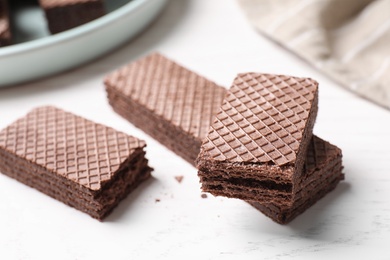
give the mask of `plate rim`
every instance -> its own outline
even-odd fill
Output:
[[[123,16],[127,15],[131,12],[133,12],[149,2],[154,0],[132,0],[121,7],[98,18],[85,24],[79,26],[57,34],[51,35],[33,40],[12,45],[3,47],[0,48],[0,58],[20,54],[34,50],[40,49],[49,46],[79,37],[96,30],[99,30],[101,27],[121,19]]]

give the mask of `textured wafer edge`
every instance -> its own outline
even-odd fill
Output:
[[[306,168],[305,173],[299,185],[300,190],[294,194],[292,201],[293,205],[285,204],[279,204],[271,202],[265,203],[257,201],[247,201],[252,205],[276,222],[282,224],[288,223],[311,206],[337,186],[338,182],[344,179],[344,175],[342,172],[342,153],[339,148],[331,144],[316,137],[316,142],[312,143],[313,145],[318,142],[318,145],[324,145],[325,149],[325,153],[320,155],[324,155],[328,157],[318,158],[314,153],[314,157],[308,159],[321,160],[318,162],[311,162],[306,165],[310,168]],[[315,153],[316,149],[312,151]]]
[[[297,78],[288,76],[253,73],[244,73],[237,76],[224,101],[222,106],[227,105],[226,111],[230,111],[230,107],[236,108],[234,106],[235,99],[240,100],[237,104],[249,102],[250,99],[243,89],[251,89],[246,85],[238,85],[236,81],[246,75],[250,75],[270,77],[273,76],[277,78],[281,77],[285,77],[296,80],[302,80],[309,83],[314,92],[309,92],[312,96],[310,103],[310,107],[308,110],[308,116],[303,129],[299,147],[297,151],[296,158],[293,162],[289,162],[282,164],[276,164],[272,158],[267,162],[257,161],[254,159],[247,161],[240,156],[238,151],[225,138],[218,134],[219,128],[223,130],[230,129],[222,120],[224,117],[224,110],[221,109],[212,124],[208,135],[202,144],[201,151],[196,160],[196,166],[202,175],[207,174],[207,168],[216,169],[229,168],[229,165],[234,165],[234,167],[246,166],[251,164],[262,170],[251,178],[264,177],[270,179],[274,179],[274,181],[296,184],[302,174],[305,157],[312,136],[312,132],[317,114],[318,108],[318,83],[312,79],[306,78]],[[224,146],[229,145],[229,151],[238,156],[240,160],[235,160],[231,161],[224,156],[220,157],[218,154],[224,154]],[[257,82],[256,86],[264,86]],[[238,113],[245,117],[237,108]],[[217,140],[219,144],[214,144]],[[240,91],[245,93],[243,96]],[[234,122],[233,118],[229,121]],[[217,117],[221,115],[222,119]],[[247,149],[245,145],[243,150]],[[248,150],[249,154],[253,153]],[[213,133],[213,137],[209,136]],[[216,151],[220,151],[216,155]],[[213,150],[213,155],[210,154]]]
[[[265,196],[264,201],[272,199],[275,201],[291,200],[292,196],[292,189],[293,185],[291,177],[293,175],[294,167],[288,165],[281,167],[273,165],[263,164],[235,163],[214,161],[214,160],[200,159],[203,155],[202,149],[197,160],[198,175],[200,179],[201,187],[202,191],[211,193],[216,196],[224,196],[230,198],[236,198],[246,200],[259,200],[259,196]],[[242,179],[239,185],[231,181],[233,177],[237,180]],[[254,180],[261,186],[257,187],[251,184]],[[277,174],[271,175],[272,171],[277,172]],[[276,189],[280,187],[283,191]],[[247,191],[249,187],[250,192]]]
[[[130,161],[126,167],[132,167],[129,165],[136,165],[134,169],[121,169],[122,174],[117,174],[117,178],[111,182],[111,185],[101,190],[97,197],[77,189],[78,187],[73,184],[68,182],[69,180],[64,178],[62,182],[55,178],[51,178],[54,176],[42,167],[32,165],[20,159],[14,158],[15,162],[9,157],[4,156],[4,151],[0,155],[0,172],[14,179],[68,205],[88,214],[92,217],[101,220],[109,214],[117,205],[125,197],[132,191],[142,182],[151,176],[152,169],[147,166],[147,161],[143,156],[144,153]],[[31,171],[26,171],[27,168]]]
[[[145,142],[117,131],[113,129],[93,122],[68,112],[52,107],[42,107],[33,110],[28,114],[1,131],[3,135],[1,140],[0,155],[0,170],[3,174],[7,175],[39,190],[48,195],[91,215],[93,217],[101,220],[130,192],[141,182],[149,177],[152,170],[148,165],[148,161],[145,157]],[[100,181],[100,188],[97,190],[86,186],[57,172],[46,167],[44,163],[32,161],[25,156],[18,155],[13,150],[18,149],[7,143],[8,130],[12,132],[12,140],[19,131],[14,130],[25,125],[31,112],[35,122],[38,118],[34,113],[42,110],[46,113],[59,113],[63,121],[66,115],[75,120],[83,125],[88,122],[95,129],[105,128],[104,133],[115,132],[115,136],[118,135],[125,137],[128,142],[134,142],[137,148],[128,147],[130,153],[120,163],[117,169],[115,165],[110,179]],[[42,127],[48,127],[46,123],[41,122]],[[105,140],[109,142],[110,138]]]
[[[191,164],[194,165],[196,157],[195,155],[200,149],[201,141],[200,139],[188,134],[178,127],[171,124],[159,116],[142,107],[137,103],[130,100],[126,100],[117,95],[113,94],[108,90],[108,94],[109,102],[115,112],[139,128],[184,159]],[[197,152],[193,152],[194,149]]]
[[[339,148],[315,136],[310,143],[310,151],[305,158],[306,164],[303,175],[293,184],[279,180],[275,182],[264,177],[258,178],[252,178],[247,176],[248,171],[255,174],[263,168],[256,168],[256,165],[226,164],[219,165],[215,168],[206,168],[208,172],[204,173],[200,169],[198,173],[201,183],[201,187],[204,192],[208,192],[216,196],[223,196],[231,198],[235,198],[262,203],[274,204],[280,206],[285,206],[290,207],[306,193],[308,188],[316,182],[318,178],[333,173],[332,169],[341,163],[342,154]],[[321,146],[316,148],[316,144]],[[316,155],[317,151],[320,154]]]
[[[28,175],[24,171],[19,168],[15,168],[10,170],[5,170],[7,176],[11,177],[29,186],[38,190],[67,204],[78,205],[74,207],[84,212],[86,211],[93,212],[96,217],[101,216],[101,212],[106,212],[107,210],[112,208],[112,203],[107,203],[103,205],[99,204],[95,201],[89,198],[85,198],[85,194],[75,192],[60,184],[47,178],[36,177]],[[2,169],[12,168],[12,166],[5,164]],[[118,185],[117,184],[118,188],[123,188]]]
[[[312,197],[318,191],[329,185],[332,180],[336,178],[344,179],[344,175],[342,173],[342,165],[341,158],[336,158],[333,163],[328,165],[323,169],[319,169],[314,171],[312,175],[314,180],[310,180],[303,182],[301,190],[294,194],[293,198],[290,200],[291,204],[286,202],[278,203],[271,200],[267,202],[254,201],[252,202],[263,204],[261,205],[266,206],[276,211],[282,211],[280,210],[290,211],[304,203],[307,199]]]
[[[74,114],[51,106],[45,106],[33,109],[23,117],[14,122],[0,132],[0,148],[11,154],[15,154],[20,158],[42,167],[55,174],[62,176],[79,185],[86,188],[92,194],[96,193],[110,181],[118,170],[123,167],[125,162],[132,159],[135,155],[135,149],[145,149],[146,143],[142,140],[101,124],[99,124]],[[71,151],[65,150],[64,142],[68,144]],[[46,138],[40,138],[36,134],[48,137]],[[58,137],[61,140],[56,147]],[[109,152],[110,147],[115,149]],[[67,160],[71,160],[69,165]],[[122,149],[119,145],[123,145]]]
[[[256,197],[255,201],[261,203],[271,203],[277,205],[291,206],[296,200],[300,199],[302,193],[308,193],[307,188],[315,183],[318,176],[313,177],[315,178],[310,178],[299,186],[299,190],[293,193],[291,190],[291,186],[287,185],[275,185],[275,183],[264,182],[260,182],[253,180],[245,180],[244,183],[238,178],[219,178],[214,179],[202,178],[202,190],[205,192],[209,192],[216,196],[223,196],[232,198],[236,198],[244,200],[252,200]],[[332,162],[327,167],[336,167],[337,162]]]
[[[121,177],[121,174],[126,171],[127,168],[138,161],[145,161],[146,165],[148,161],[145,157],[145,152],[141,149],[136,149],[133,156],[129,157],[123,164],[123,166],[116,171],[114,176],[110,180],[105,182],[99,190],[91,190],[61,175],[59,175],[39,165],[24,159],[0,148],[0,157],[6,162],[15,162],[18,166],[32,169],[34,170],[29,173],[36,178],[40,177],[45,178],[65,186],[65,187],[70,188],[74,191],[84,195],[86,198],[95,200],[99,203],[104,203],[104,198],[101,198],[110,187],[114,185],[116,180]]]
[[[328,184],[323,186],[320,190],[315,193],[301,204],[290,208],[284,209],[276,209],[267,205],[252,201],[247,202],[257,209],[270,218],[274,221],[280,224],[287,224],[292,221],[296,217],[304,212],[313,205],[327,194],[336,188],[337,184],[344,178],[343,175],[338,175]]]
[[[8,176],[10,171],[18,177],[14,179],[27,179],[25,180],[33,179],[50,185],[49,187],[54,187],[62,189],[62,191],[71,194],[77,194],[78,198],[84,201],[90,203],[94,207],[100,207],[101,205],[93,200],[93,196],[91,194],[80,189],[80,186],[76,186],[71,183],[66,179],[62,180],[58,178],[53,178],[53,175],[49,174],[46,170],[41,167],[28,163],[19,158],[10,156],[8,154],[4,154],[0,149],[0,160],[3,161],[2,169],[6,169],[1,172]],[[26,169],[30,169],[27,174]]]
[[[195,160],[199,152],[203,136],[198,136],[189,132],[178,125],[147,107],[148,106],[130,95],[124,94],[123,86],[118,87],[116,81],[125,79],[127,74],[121,75],[128,70],[130,65],[135,66],[144,62],[144,59],[156,59],[163,60],[171,66],[184,70],[196,78],[202,78],[207,84],[212,90],[214,101],[220,97],[220,101],[222,104],[222,99],[225,94],[226,90],[212,82],[174,62],[170,60],[158,53],[154,53],[146,57],[133,63],[121,68],[107,76],[104,82],[106,87],[107,95],[110,104],[117,113],[154,138],[191,164],[195,166]],[[206,131],[211,123],[212,117],[208,123],[203,120],[198,122],[200,128],[199,133],[203,133],[202,129]],[[156,84],[156,81],[150,84]],[[205,114],[201,113],[202,117]]]
[[[73,28],[94,20],[102,16],[106,13],[104,6],[103,1],[99,0],[94,0],[76,1],[72,0],[60,1],[54,1],[40,0],[40,6],[44,9],[46,18],[47,19],[49,31],[53,34],[59,33]]]
[[[312,102],[312,108],[309,113],[309,118],[308,116],[307,124],[304,130],[300,146],[297,155],[293,178],[292,182],[295,184],[298,182],[304,172],[304,167],[306,155],[309,148],[309,145],[312,139],[313,135],[313,130],[317,115],[318,111],[318,91],[316,91],[314,95],[314,98]],[[297,186],[298,185],[293,185],[293,191],[297,191],[295,190]]]
[[[245,200],[254,200],[266,203],[266,202],[281,203],[291,202],[293,195],[289,189],[292,186],[285,185],[279,189],[270,189],[270,186],[275,186],[274,182],[272,184],[265,182],[256,182],[252,180],[245,180],[245,184],[239,179],[234,179],[224,180],[218,179],[212,180],[205,178],[201,178],[202,186],[202,191],[211,193],[215,196],[222,196],[230,198],[235,198]],[[283,186],[282,184],[277,186]]]

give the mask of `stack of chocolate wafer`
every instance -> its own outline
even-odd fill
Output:
[[[278,223],[286,223],[309,207],[337,185],[342,178],[341,153],[340,149],[311,134],[317,113],[318,85],[314,80],[287,76],[250,73],[238,75],[229,91],[173,62],[159,54],[151,54],[108,75],[105,81],[109,102],[115,111],[191,163],[196,159],[203,190],[213,194],[245,200]]]
[[[220,110],[216,116],[203,143],[197,161],[197,166],[203,190],[218,195],[246,200],[277,222],[284,224],[290,221],[297,215],[302,212],[335,187],[339,181],[343,178],[341,160],[341,150],[317,137],[312,135],[312,131],[317,113],[318,107],[318,83],[311,79],[279,75],[253,73],[238,74],[223,102]]]
[[[145,142],[115,130],[53,107],[41,107],[35,109],[0,132],[0,172],[13,178],[75,208],[84,212],[97,219],[101,220],[111,212],[116,205],[142,182],[150,176],[151,169],[145,156]]]

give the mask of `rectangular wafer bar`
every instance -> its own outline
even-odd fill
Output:
[[[49,31],[53,34],[57,33],[73,28],[91,21],[97,19],[105,14],[105,10],[104,5],[102,0],[39,0],[40,4],[43,9],[45,13],[48,24]]]
[[[155,53],[125,66],[107,76],[105,82],[109,102],[115,111],[180,156],[193,165],[200,148],[202,140],[206,135],[211,121],[218,109],[226,92],[225,89],[168,59],[160,54]]]
[[[218,195],[263,203],[284,203],[286,200],[292,202],[297,189],[297,183],[301,177],[308,145],[312,137],[312,132],[317,112],[318,83],[311,79],[286,76],[255,73],[245,73],[237,76],[210,128],[209,132],[202,145],[197,161],[198,174],[201,182],[203,191]]]
[[[198,142],[192,144],[196,149],[187,149],[186,158],[195,158],[199,152],[200,142],[199,140],[204,138],[212,122],[212,118],[208,116],[202,116],[202,123],[197,122],[195,126],[200,127],[198,135],[188,132],[182,132],[186,136],[171,134],[156,126],[157,116],[154,114],[152,109],[145,109],[144,106],[139,106],[137,102],[131,102],[131,99],[137,100],[140,95],[135,95],[129,100],[130,93],[138,93],[143,89],[145,93],[152,94],[152,91],[158,91],[159,87],[152,88],[147,84],[159,84],[158,78],[150,81],[145,80],[141,81],[134,80],[134,78],[140,70],[144,73],[151,73],[148,77],[142,76],[141,79],[148,79],[154,76],[152,72],[164,69],[156,67],[156,63],[162,66],[165,64],[171,65],[173,62],[162,63],[152,62],[148,59],[160,57],[165,60],[165,58],[158,54],[152,54],[156,57],[150,56],[139,61],[138,66],[133,65],[123,68],[115,73],[110,75],[106,80],[106,87],[110,104],[112,105],[117,112],[139,127],[140,124],[142,129],[146,129],[154,137],[160,135],[161,142],[169,146],[169,141],[176,143],[180,143],[184,140],[196,139]],[[304,173],[297,183],[297,191],[294,198],[290,197],[277,203],[271,204],[273,198],[263,205],[257,202],[251,202],[254,206],[279,223],[285,223],[289,221],[316,201],[321,198],[317,192],[323,195],[334,187],[341,178],[341,150],[317,137],[313,137],[309,146],[309,151],[306,157],[306,163]],[[226,90],[214,84],[208,86],[222,92],[217,99],[213,98],[209,98],[202,101],[204,107],[218,106],[216,102],[222,103],[222,98]],[[182,104],[188,99],[189,95],[181,95],[169,104],[171,111],[175,111],[181,108]],[[188,113],[196,114],[197,108],[194,104],[187,106]],[[307,168],[312,169],[314,163],[317,167],[326,168],[320,171],[307,170]],[[166,68],[167,77],[173,73]],[[139,82],[137,88],[133,82]],[[146,67],[150,64],[154,64],[154,66]],[[305,198],[313,196],[310,200]],[[148,102],[145,99],[143,103]],[[116,88],[112,87],[116,84]],[[316,151],[315,155],[312,151]],[[164,100],[159,101],[164,103]],[[121,91],[114,91],[118,89]]]
[[[13,178],[73,207],[101,220],[111,212],[116,205],[142,182],[149,177],[152,169],[148,166],[144,149],[146,145],[144,141],[117,131],[113,129],[90,121],[59,109],[49,106],[35,109],[0,132],[0,172]]]
[[[337,147],[315,136],[311,140],[305,162],[304,172],[298,184],[298,190],[294,197],[294,200],[291,207],[289,203],[279,204],[273,203],[261,203],[253,201],[248,202],[253,206],[275,221],[281,224],[285,224],[288,223],[336,187],[340,180],[344,179],[344,175],[342,173],[342,151]]]
[[[0,47],[10,45],[11,43],[11,36],[10,25],[9,12],[7,0],[0,0]]]

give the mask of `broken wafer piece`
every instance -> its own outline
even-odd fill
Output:
[[[226,89],[181,66],[158,53],[154,53],[123,67],[107,76],[105,82],[109,103],[117,113],[138,127],[193,165],[200,148],[203,139],[206,135],[211,121],[221,105]]]
[[[152,169],[148,167],[144,149],[146,145],[144,141],[117,131],[113,129],[90,121],[75,115],[56,108],[48,106],[35,109],[0,132],[0,172],[11,177],[77,209],[86,213],[95,218],[100,220],[107,216],[120,201],[143,181],[149,177]]]
[[[303,174],[297,186],[298,188],[292,204],[287,201],[284,203],[259,203],[254,201],[248,202],[253,206],[276,222],[282,224],[288,223],[311,206],[336,187],[340,180],[344,180],[344,176],[342,173],[342,153],[339,148],[323,140],[316,136],[313,136],[309,146],[308,152],[306,156],[305,164]]]
[[[53,34],[61,32],[81,25],[96,19],[104,15],[105,11],[104,5],[102,0],[39,0],[41,6],[45,13],[48,24],[49,31]]]
[[[297,183],[302,174],[308,146],[312,137],[312,132],[317,112],[318,83],[312,79],[287,76],[255,73],[245,73],[237,76],[210,128],[209,132],[202,145],[197,161],[198,174],[201,182],[203,191],[218,195],[263,203],[282,203],[289,201],[291,206],[298,187]]]
[[[11,43],[10,20],[9,19],[9,12],[7,0],[0,0],[0,47],[10,45]]]

